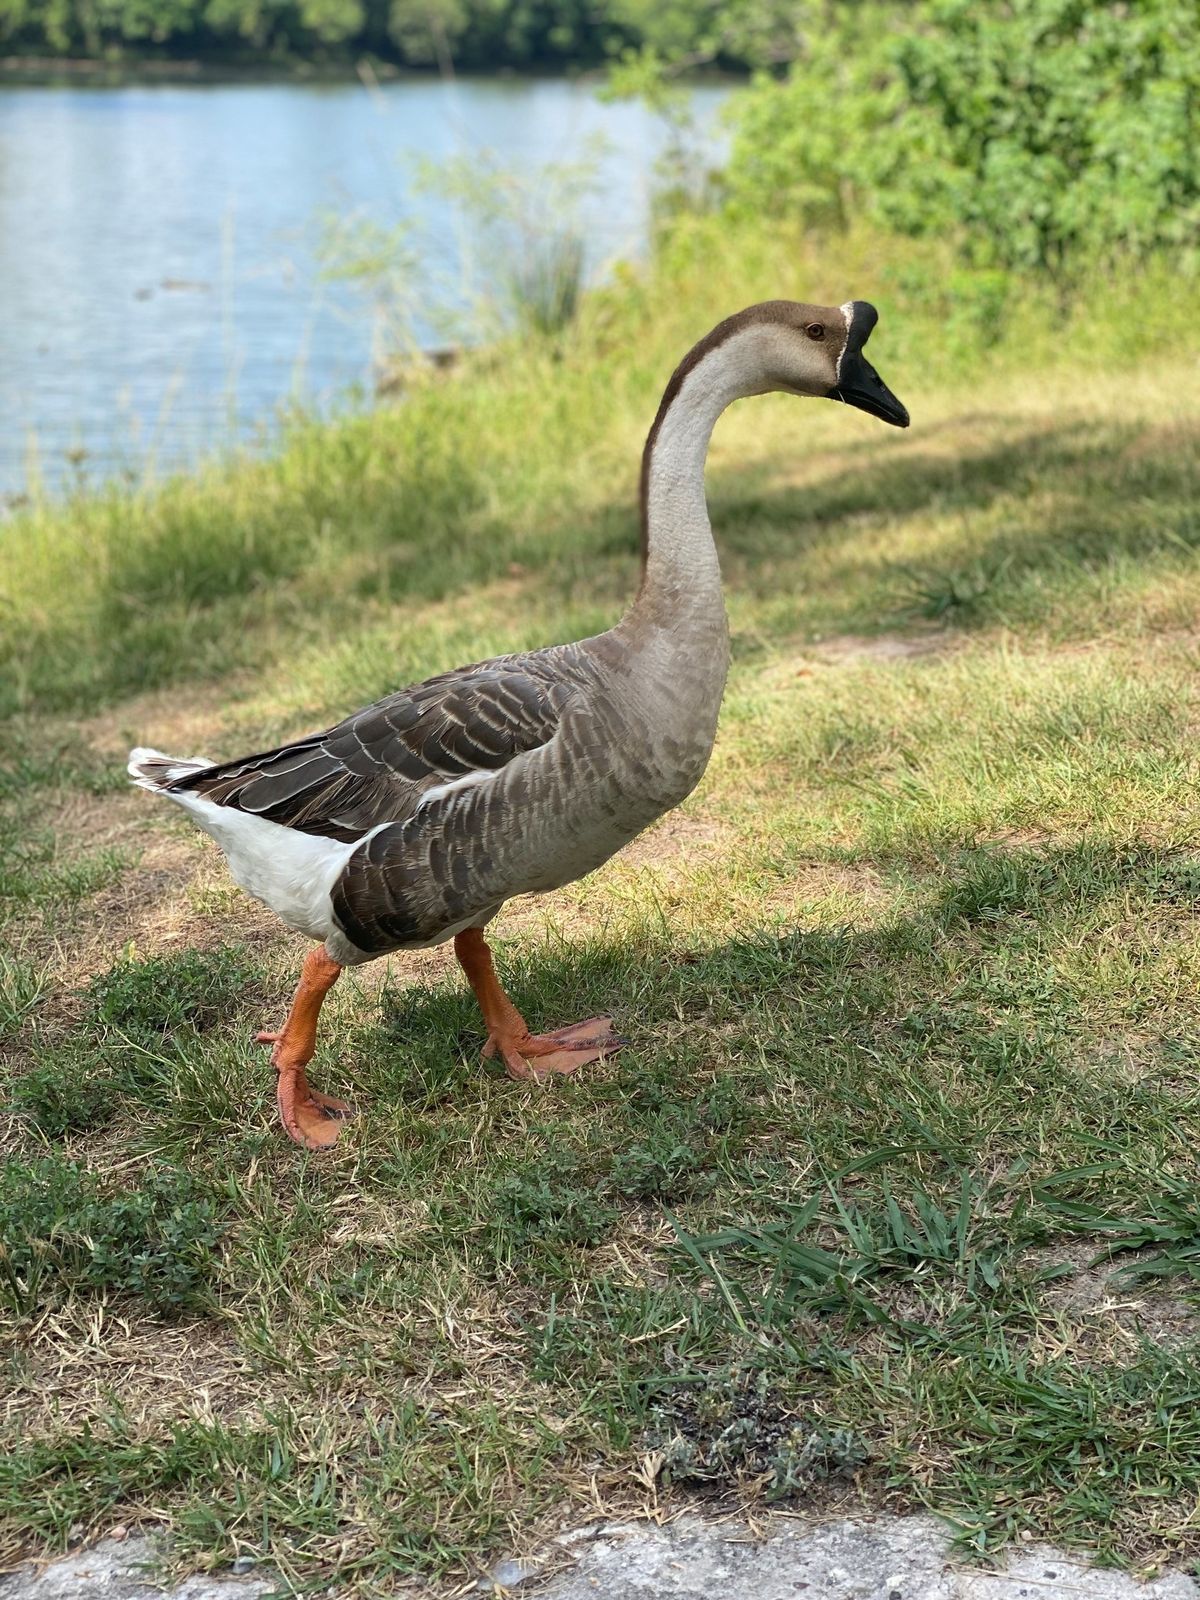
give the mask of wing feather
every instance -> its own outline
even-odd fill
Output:
[[[195,792],[216,803],[248,811],[297,830],[347,840],[357,838],[382,821],[402,821],[414,812],[425,790],[480,771],[498,771],[518,755],[537,748],[552,739],[575,689],[572,678],[563,674],[554,650],[463,667],[399,692],[360,711],[325,732],[277,748],[184,775],[169,787]]]

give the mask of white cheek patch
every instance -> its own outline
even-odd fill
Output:
[[[852,322],[854,306],[854,302],[846,302],[839,307],[846,324],[847,336],[837,360],[835,371],[835,379],[840,380],[840,375],[842,363],[849,342],[849,338]]]

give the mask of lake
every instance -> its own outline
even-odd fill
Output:
[[[405,227],[412,330],[427,345],[447,339],[447,314],[471,303],[495,268],[496,239],[481,232],[476,213],[420,180],[420,163],[455,161],[500,192],[511,174],[536,195],[538,173],[546,162],[582,162],[589,176],[577,203],[591,277],[645,245],[652,185],[668,137],[661,122],[638,103],[604,103],[593,86],[543,79],[499,78],[386,82],[0,87],[0,503],[38,480],[52,488],[114,475],[159,473],[233,441],[264,438],[287,405],[327,409],[371,393],[385,328],[376,296],[328,271],[330,238],[363,245],[367,230]],[[703,139],[713,139],[724,88],[695,88],[692,110]]]

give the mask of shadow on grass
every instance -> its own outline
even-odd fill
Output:
[[[321,1086],[361,1101],[371,1130],[368,1158],[387,1160],[389,1140],[432,1137],[437,1121],[487,1097],[493,1117],[533,1118],[544,1133],[566,1120],[578,1151],[607,1169],[649,1127],[658,1138],[679,1123],[681,1193],[696,1194],[695,1127],[682,1127],[701,1100],[709,1123],[729,1133],[718,1165],[736,1193],[733,1165],[758,1111],[736,1109],[739,1094],[764,1115],[753,1140],[764,1169],[783,1174],[796,1147],[833,1171],[882,1146],[905,1146],[918,1166],[937,1159],[956,1167],[1023,1143],[1084,1167],[1115,1125],[1125,1129],[1129,1170],[1171,1158],[1187,1145],[1177,1109],[1198,1052],[1164,1008],[1151,955],[1129,950],[1116,977],[1098,967],[1092,984],[1073,953],[1132,918],[1177,920],[1200,897],[1200,865],[1169,849],[1086,842],[1066,847],[944,847],[927,871],[904,850],[869,863],[904,886],[905,911],[871,927],[758,930],[718,944],[680,950],[661,926],[646,924],[621,938],[568,946],[498,941],[504,984],[535,1031],[608,1014],[632,1043],[608,1063],[536,1093],[508,1084],[496,1062],[479,1064],[484,1033],[474,998],[458,976],[431,987],[385,990],[377,1020],[340,1024],[336,1006],[322,1031]],[[181,1149],[201,1150],[205,1115],[236,1126],[239,1099],[265,1072],[244,1038],[276,1006],[243,950],[231,949],[141,961],[125,956],[92,983],[81,1019],[64,1039],[39,1041],[36,1005],[12,1007],[16,1041],[32,1070],[10,1080],[14,1103],[45,1138],[73,1136],[138,1106],[151,1118],[144,1136],[154,1143],[174,1128]],[[1105,1065],[1123,1030],[1138,1037],[1140,1054],[1156,1065],[1130,1078]],[[663,1197],[671,1186],[630,1174],[622,1193]],[[721,1109],[705,1100],[719,1081]]]
[[[361,464],[352,495],[323,491],[298,511],[290,493],[204,512],[203,503],[167,500],[133,530],[98,529],[114,548],[90,610],[69,636],[45,618],[12,618],[7,643],[20,677],[15,704],[63,711],[166,683],[216,676],[262,656],[261,618],[279,623],[316,609],[333,628],[353,628],[360,603],[411,604],[445,599],[520,567],[528,602],[558,609],[585,584],[591,605],[599,593],[618,606],[631,588],[637,540],[632,478],[629,496],[593,514],[514,528],[497,519],[466,480],[391,479]],[[846,547],[846,562],[823,580],[826,607],[877,622],[880,582],[895,595],[896,606],[971,622],[999,615],[1018,592],[1050,579],[1024,606],[1042,616],[1068,593],[1072,577],[1116,560],[1184,562],[1200,543],[1196,431],[1070,420],[996,443],[932,456],[915,439],[883,450],[865,443],[840,453],[853,463],[801,487],[762,491],[770,466],[718,471],[711,476],[714,523],[735,586],[774,595],[794,570],[799,585],[808,552],[824,544]],[[904,519],[951,513],[986,519],[949,544],[942,540],[930,571],[865,568],[852,549],[862,518]],[[323,578],[320,593],[309,593],[306,576],[317,562]],[[1011,514],[996,522],[1000,505],[1011,504]]]
[[[571,1161],[609,1185],[614,1162],[648,1142],[677,1144],[676,1179],[646,1178],[642,1197],[679,1200],[710,1192],[732,1205],[757,1207],[790,1172],[797,1151],[831,1173],[887,1147],[910,1172],[957,1171],[1027,1153],[1033,1168],[1081,1168],[1077,1197],[1135,1197],[1148,1172],[1189,1156],[1181,1105],[1198,1103],[1189,1079],[1199,1056],[1193,1038],[1172,1026],[1149,963],[1133,962],[1119,994],[1098,968],[1094,992],[1064,956],[1139,911],[1148,918],[1193,904],[1200,887],[1200,866],[1169,851],[1086,844],[1056,849],[986,847],[956,852],[938,868],[915,910],[874,927],[751,932],[707,949],[674,950],[657,935],[560,951],[499,945],[503,981],[533,1028],[598,1014],[612,1014],[632,1044],[607,1064],[553,1084],[540,1096],[513,1087],[506,1111],[499,1068],[477,1061],[483,1033],[473,999],[458,983],[386,995],[380,1021],[357,1030],[350,1051],[354,1075],[382,1116],[427,1123],[478,1097],[481,1082],[496,1078],[489,1115],[539,1130],[520,1158],[560,1176],[565,1137]],[[1136,1035],[1151,1065],[1132,1077],[1115,1066],[1122,1029]],[[1118,1175],[1088,1172],[1102,1149],[1118,1164]],[[752,1144],[759,1167],[753,1184],[737,1166]],[[911,886],[911,864],[901,860],[893,868]]]
[[[319,1067],[324,1088],[363,1096],[360,1127],[331,1157],[304,1157],[272,1125],[261,1057],[229,1057],[228,963],[167,995],[171,972],[121,963],[93,987],[98,1019],[170,1041],[192,1082],[225,1074],[231,1101],[258,1097],[254,1136],[236,1137],[212,1110],[206,1139],[197,1141],[195,1092],[180,1102],[157,1083],[129,1089],[143,1151],[186,1145],[185,1170],[219,1175],[224,1236],[212,1295],[243,1331],[249,1305],[281,1352],[306,1341],[326,1352],[317,1377],[286,1357],[263,1368],[272,1429],[291,1443],[275,1457],[242,1435],[200,1436],[197,1418],[174,1419],[170,1455],[140,1435],[118,1449],[98,1421],[95,1444],[69,1429],[11,1453],[8,1479],[21,1524],[49,1537],[169,1487],[212,1502],[213,1460],[259,1524],[269,1503],[275,1537],[346,1528],[364,1516],[339,1477],[316,1497],[300,1444],[315,1407],[332,1395],[355,1485],[386,1498],[396,1522],[373,1535],[392,1551],[403,1519],[414,1569],[444,1558],[420,1517],[421,1471],[457,1495],[448,1529],[475,1550],[495,1542],[514,1492],[510,1462],[531,1460],[524,1420],[548,1410],[564,1426],[547,1431],[541,1475],[599,1461],[616,1471],[660,1448],[684,1480],[695,1465],[721,1484],[749,1462],[807,1493],[813,1465],[881,1463],[893,1493],[960,1512],[981,1545],[1023,1527],[1103,1540],[1110,1551],[1148,1546],[1134,1520],[1146,1494],[1194,1507],[1197,1454],[1191,1361],[1137,1344],[1096,1360],[1066,1344],[1029,1278],[1007,1267],[1031,1235],[1011,1200],[1052,1182],[1057,1197],[1129,1213],[1192,1156],[1198,1097],[1187,1049],[1133,1082],[1088,1059],[1109,993],[1082,994],[1058,972],[1058,954],[1086,940],[1099,918],[1189,906],[1200,883],[1196,866],[1164,851],[1089,844],[1063,848],[995,846],[946,854],[912,907],[872,927],[760,930],[681,950],[658,928],[575,947],[498,942],[503,979],[534,1027],[612,1010],[634,1044],[610,1063],[536,1091],[511,1084],[477,1060],[482,1028],[464,983],[385,994],[378,1021],[332,1027]],[[776,1221],[836,1184],[860,1245],[868,1227],[877,1246],[871,1295],[833,1275],[822,1304],[790,1303],[785,1336],[760,1314]],[[750,1266],[712,1246],[738,1319],[667,1241],[671,1218],[696,1237],[737,1226],[761,1246]],[[364,1392],[392,1416],[398,1385],[417,1373],[422,1398],[394,1441],[359,1416]],[[815,1459],[790,1428],[795,1417],[822,1418]],[[1173,1028],[1150,980],[1138,997],[1165,1037]],[[94,1294],[93,1256],[80,1251],[70,1293]],[[480,1470],[504,1477],[495,1515],[479,1488]],[[954,1207],[965,1193],[973,1206],[957,1242]],[[129,1295],[125,1277],[112,1273],[104,1290]]]
[[[963,623],[998,621],[1013,607],[1025,620],[1040,621],[1071,602],[1081,579],[1119,564],[1186,566],[1200,547],[1200,429],[1151,430],[1136,424],[1095,424],[1073,421],[951,456],[922,454],[919,439],[910,447],[895,447],[880,461],[799,487],[748,494],[743,484],[762,478],[764,468],[724,472],[714,477],[713,514],[732,582],[754,594],[773,595],[792,564],[800,580],[809,551],[848,545],[845,562],[821,579],[827,591],[842,587],[833,602],[853,609],[866,574],[851,547],[864,519],[964,518],[962,531],[949,538],[940,532],[926,561],[883,563],[871,554],[868,624],[878,609],[880,586],[892,597],[890,622],[916,613]]]

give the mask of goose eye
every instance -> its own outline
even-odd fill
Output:
[[[806,326],[806,332],[809,338],[815,340],[822,340],[825,335],[825,328],[821,323],[815,322]]]

